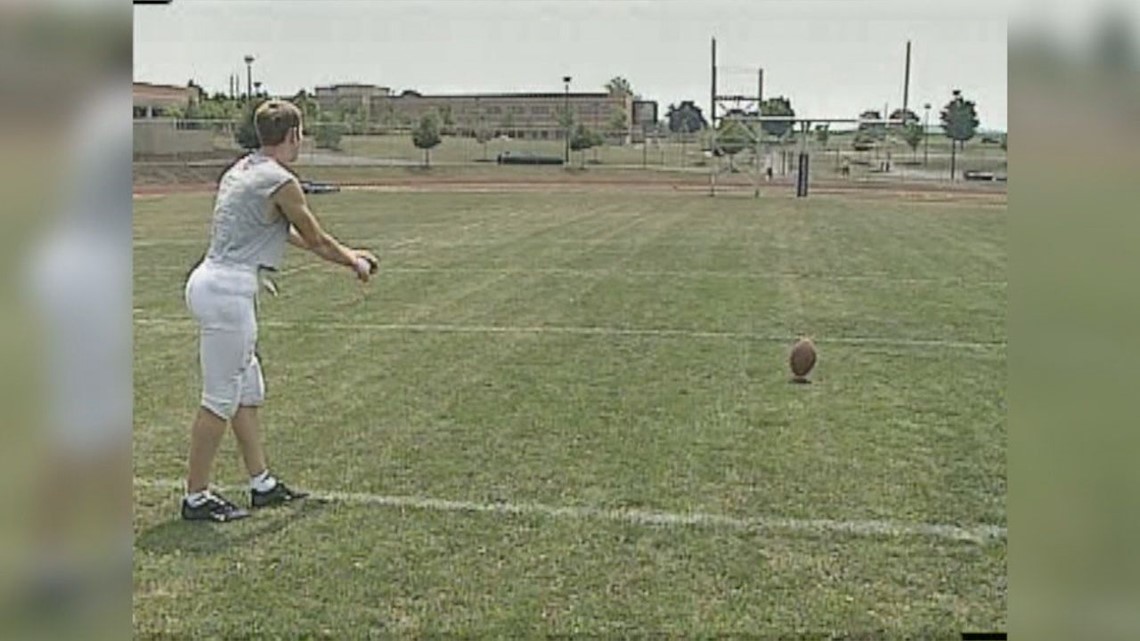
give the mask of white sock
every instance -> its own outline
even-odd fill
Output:
[[[201,491],[203,492],[190,493],[185,496],[185,500],[188,505],[193,508],[199,507],[204,504],[207,500],[209,492],[208,491]]]
[[[266,492],[273,489],[277,484],[276,479],[269,473],[268,468],[259,475],[251,477],[250,482],[251,489],[261,492]]]

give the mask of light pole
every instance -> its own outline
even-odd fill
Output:
[[[924,136],[924,166],[928,166],[928,152],[929,130],[929,121],[931,105],[929,102],[924,105],[925,113]]]
[[[569,87],[572,77],[567,75],[563,77],[565,92],[563,117],[565,125],[565,162],[568,166],[570,161],[569,155],[570,153],[570,136]]]
[[[255,59],[253,55],[246,55],[244,58],[247,68],[247,100],[252,100],[252,93],[253,89],[252,84],[252,75],[251,66]]]

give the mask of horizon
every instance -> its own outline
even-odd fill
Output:
[[[210,94],[227,93],[229,74],[237,74],[244,93],[246,53],[254,55],[253,74],[267,93],[283,97],[330,84],[367,84],[434,95],[486,93],[563,93],[562,75],[571,75],[571,93],[597,93],[615,75],[628,79],[635,95],[657,102],[661,111],[689,99],[708,115],[710,87],[710,40],[717,37],[719,94],[756,94],[757,68],[764,67],[764,97],[786,96],[800,117],[853,117],[864,110],[902,107],[906,40],[913,42],[910,109],[921,117],[923,103],[932,103],[931,123],[956,88],[976,103],[983,131],[1007,130],[1006,16],[970,15],[971,0],[953,10],[936,6],[917,8],[896,0],[850,3],[825,0],[801,4],[707,0],[700,11],[690,5],[670,2],[547,2],[538,7],[509,2],[419,3],[293,2],[275,5],[270,29],[264,28],[265,3],[254,0],[199,0],[193,3],[135,7],[135,79],[158,84],[182,84],[191,79]]]

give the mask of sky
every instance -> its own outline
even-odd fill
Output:
[[[913,42],[910,108],[923,117],[923,104],[933,103],[932,121],[956,88],[976,104],[983,129],[1007,129],[1007,16],[1001,2],[916,0],[608,0],[420,1],[342,0],[173,0],[172,5],[135,6],[135,80],[184,85],[190,78],[210,91],[227,91],[229,74],[245,74],[244,55],[254,55],[253,74],[271,94],[281,95],[336,82],[359,82],[424,93],[563,92],[562,76],[572,76],[571,91],[600,91],[609,78],[623,75],[643,98],[658,101],[662,115],[669,104],[692,99],[707,113],[710,96],[710,38],[717,38],[719,94],[755,94],[758,68],[764,67],[765,97],[787,96],[799,117],[855,117],[864,110],[902,106],[906,41]]]

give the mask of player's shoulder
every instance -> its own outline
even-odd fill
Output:
[[[252,153],[244,153],[231,160],[221,171],[218,175],[217,180],[219,184],[230,174],[249,159]]]

